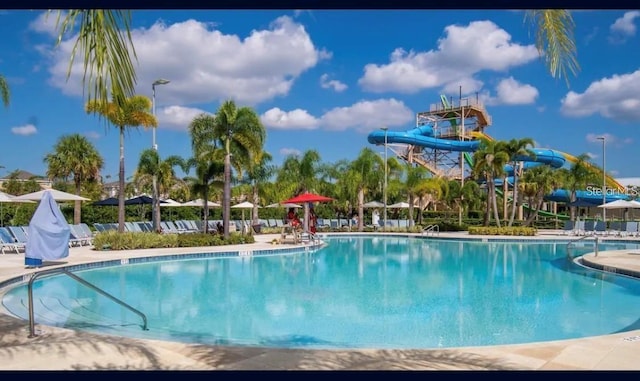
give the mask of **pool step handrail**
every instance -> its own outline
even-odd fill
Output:
[[[435,224],[430,224],[432,225],[429,225],[423,229],[422,234],[437,233],[438,236],[439,234],[439,225]]]
[[[595,256],[597,256],[599,251],[599,237],[597,236],[590,235],[586,235],[579,238],[569,241],[566,246],[567,256],[569,259],[573,259],[573,257],[570,250],[572,247],[572,245],[578,242],[589,238],[593,238],[595,243]]]
[[[33,338],[36,337],[35,330],[34,312],[33,293],[33,284],[36,279],[42,276],[57,274],[64,274],[112,300],[122,306],[130,310],[141,317],[143,321],[142,330],[148,330],[147,323],[147,318],[145,314],[121,300],[78,276],[63,268],[53,269],[47,270],[34,273],[28,283],[28,295],[29,329],[29,338]]]

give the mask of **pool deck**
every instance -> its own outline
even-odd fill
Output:
[[[526,344],[423,350],[320,350],[232,347],[190,344],[126,338],[88,333],[36,324],[36,338],[28,338],[29,331],[28,322],[15,318],[0,306],[0,370],[640,370],[640,330],[587,338]],[[115,259],[194,252],[194,248],[120,251],[95,251],[87,246],[70,249],[70,255],[57,265],[68,265]],[[640,275],[640,250],[619,250],[585,254],[584,260],[608,271],[627,272]],[[24,267],[24,255],[8,254],[0,255],[0,282],[14,277],[36,271]],[[277,234],[256,235],[256,243],[251,245],[251,250],[274,249],[270,242]],[[523,239],[574,239],[578,237],[564,236],[560,230],[540,231],[537,236]],[[223,251],[246,250],[248,245],[207,248],[207,251]],[[470,238],[466,232],[456,233],[440,233],[441,238]],[[640,238],[626,238],[626,240],[640,242]],[[6,290],[0,289],[0,298]]]

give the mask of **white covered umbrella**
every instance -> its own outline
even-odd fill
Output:
[[[384,204],[380,202],[376,201],[371,201],[364,204],[363,205],[364,208],[380,208],[384,207]]]
[[[621,199],[617,200],[600,205],[596,206],[599,208],[610,209],[621,209],[640,208],[640,202],[639,202],[635,200],[624,200]]]
[[[387,206],[387,208],[409,208],[409,204],[405,202],[400,202],[398,203],[392,204]]]
[[[245,230],[245,219],[244,210],[247,209],[253,209],[255,205],[250,202],[246,201],[243,202],[232,206],[231,207],[231,208],[242,209],[242,230],[243,234]],[[257,207],[260,208],[259,204]]]
[[[204,200],[202,199],[195,199],[197,200],[192,200],[181,204],[181,206],[183,206],[204,207]],[[211,207],[220,207],[221,205],[217,203],[212,201],[208,201],[208,206]]]
[[[302,205],[297,204],[293,203],[276,203],[268,205],[267,204],[266,208],[286,208],[284,209],[293,208],[302,208]]]

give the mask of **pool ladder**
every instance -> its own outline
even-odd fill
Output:
[[[112,300],[122,306],[130,310],[141,317],[143,321],[142,330],[148,330],[147,325],[147,318],[145,314],[121,300],[101,289],[89,282],[63,268],[55,269],[47,270],[35,273],[28,282],[28,299],[29,321],[29,338],[33,338],[36,337],[35,332],[34,310],[33,295],[33,284],[35,280],[41,276],[50,275],[59,273],[64,274]]]
[[[594,254],[597,258],[599,250],[599,237],[597,236],[587,235],[571,241],[567,243],[566,249],[567,253],[567,258],[571,259],[575,258],[571,255],[571,249],[575,243],[589,238],[593,238],[595,243],[595,249]]]
[[[433,225],[429,225],[423,229],[422,234],[430,235],[428,234],[431,233],[439,235],[439,225],[435,224],[431,224]]]

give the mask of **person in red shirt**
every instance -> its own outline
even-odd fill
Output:
[[[301,225],[301,223],[296,213],[294,208],[290,208],[287,215],[288,222],[291,226],[296,227],[302,226]]]

